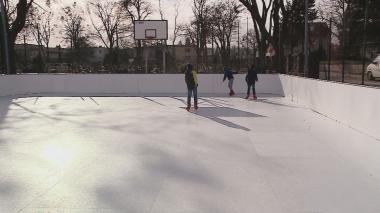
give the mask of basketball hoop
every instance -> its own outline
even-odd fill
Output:
[[[167,72],[166,71],[166,51],[165,47],[166,43],[164,41],[168,40],[168,21],[166,20],[135,20],[134,23],[134,39],[138,41],[148,41],[146,46],[148,51],[149,43],[155,43],[150,41],[162,41],[163,46],[162,48],[163,58],[162,56],[163,66],[163,73]],[[147,50],[146,52],[145,65],[145,70],[147,74],[148,72],[148,60],[149,54]]]
[[[151,40],[156,39],[157,33],[156,34],[156,29],[145,29],[145,37],[147,40]]]
[[[150,36],[146,36],[145,39],[148,40],[153,40],[157,37]]]
[[[134,21],[134,39],[137,40],[167,40],[168,38],[168,24],[167,20],[138,20]]]

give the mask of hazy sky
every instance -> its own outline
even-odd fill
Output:
[[[193,0],[161,0],[164,13],[165,17],[168,21],[169,25],[169,38],[171,38],[173,34],[174,21],[175,11],[175,4],[179,3],[180,7],[179,8],[179,23],[188,23],[192,16],[192,10]],[[60,9],[64,6],[72,5],[75,1],[85,10],[87,3],[92,0],[53,0],[53,11],[58,11],[54,13],[59,13]],[[150,0],[151,4],[152,4],[155,11],[153,15],[149,19],[160,19],[158,3],[158,0]],[[247,21],[246,17],[250,16],[246,13],[241,15],[241,34],[246,34],[246,25]],[[59,40],[60,33],[56,31],[56,36],[52,40],[52,46],[59,45],[57,44],[65,45],[61,38]],[[249,20],[249,28],[253,28],[253,24],[250,17]],[[39,2],[43,2],[45,0],[39,0]],[[97,45],[102,43],[96,42]],[[34,43],[32,39],[29,41]],[[223,1],[221,0],[213,0],[216,1]],[[57,23],[58,26],[61,23]],[[44,5],[41,3],[42,7]]]
[[[183,22],[184,23],[188,22],[191,18],[192,14],[192,0],[161,0],[164,13],[165,17],[168,21],[169,25],[169,38],[171,38],[173,33],[174,24],[175,8],[175,4],[179,2],[179,18],[178,16],[179,23]],[[60,11],[60,7],[72,5],[75,1],[85,10],[87,3],[92,0],[56,0],[53,6],[53,11]],[[153,15],[148,19],[160,19],[158,3],[158,0],[149,0],[152,4],[155,11]],[[57,45],[61,42],[59,38],[53,38],[53,46]]]

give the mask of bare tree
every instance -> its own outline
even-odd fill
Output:
[[[280,12],[285,13],[285,7],[284,0],[260,0],[261,8],[259,8],[258,0],[239,0],[246,8],[250,13],[253,20],[257,39],[260,52],[260,62],[259,66],[263,68],[265,66],[264,63],[265,53],[269,44],[272,44],[277,53],[281,52],[280,51],[279,41],[280,21]],[[275,56],[278,57],[279,53]]]
[[[248,33],[245,34],[241,37],[243,37],[242,42],[242,47],[244,48],[253,49],[251,48],[256,48],[257,40],[256,35],[253,29],[249,29]]]
[[[6,23],[5,22],[8,38],[8,42],[10,54],[10,70],[12,74],[16,73],[15,51],[14,49],[17,38],[19,34],[25,27],[26,23],[30,10],[30,9],[35,2],[35,0],[2,0],[4,4],[5,9]],[[46,0],[45,3],[50,5],[50,0]],[[0,36],[2,39],[4,34],[1,34]],[[4,51],[4,47],[2,50]]]
[[[193,0],[193,9],[194,19],[191,24],[193,25],[192,27],[188,28],[188,30],[192,28],[196,30],[195,42],[197,47],[197,64],[199,70],[199,65],[207,67],[208,60],[207,59],[208,55],[207,54],[207,43],[208,39],[211,35],[211,17],[210,13],[211,11],[210,0]]]
[[[252,56],[253,59],[253,63],[256,63],[257,39],[254,29],[249,29],[247,33],[243,35],[242,43],[242,47],[245,49],[246,53],[246,58],[247,66],[250,66],[251,60],[250,60]],[[252,51],[252,55],[251,54]]]
[[[347,11],[348,7],[350,4],[351,0],[321,0],[321,1],[318,8],[318,14],[320,19],[325,22],[329,22],[331,18],[333,27],[332,32],[333,35],[338,39],[341,44],[343,43],[342,38],[342,34],[344,23],[345,16],[344,12]]]
[[[162,9],[162,1],[160,0],[158,0],[159,6],[159,12],[161,20],[164,20],[165,19],[163,10]]]
[[[185,38],[185,40],[188,40],[191,45],[196,45],[197,43],[197,39],[198,37],[196,25],[194,23],[190,23],[188,24],[184,24],[180,29],[180,33],[181,37]]]
[[[150,16],[153,12],[153,10],[152,6],[150,2],[146,0],[124,0],[123,3],[124,6],[127,12],[128,17],[132,20],[130,21],[140,20],[144,20]]]
[[[75,61],[80,62],[82,58],[80,52],[81,48],[85,47],[89,43],[87,35],[85,33],[86,29],[83,10],[75,3],[73,5],[68,7],[62,8],[64,14],[61,16],[61,20],[63,23],[63,37],[66,42],[69,43],[71,48],[74,53],[72,53],[72,57]]]
[[[177,1],[174,7],[175,9],[174,23],[173,36],[172,41],[172,45],[175,45],[176,41],[179,36],[182,29],[183,29],[183,24],[182,26],[179,22],[178,24],[179,11],[180,3],[178,2]]]
[[[50,52],[49,50],[50,46],[51,38],[54,33],[54,28],[55,30],[56,25],[51,22],[54,17],[52,12],[46,12],[43,16],[42,18],[46,20],[41,23],[42,31],[41,35],[42,39],[42,40],[45,45],[46,49],[46,54],[47,62],[49,62],[50,58]]]
[[[213,5],[211,14],[212,18],[213,29],[214,35],[216,39],[216,44],[221,56],[222,60],[223,66],[230,66],[231,46],[231,42],[233,30],[238,27],[236,23],[242,10],[241,6],[235,2],[231,0],[227,0],[222,2],[218,2]]]
[[[261,10],[261,14],[260,11],[257,1],[244,0],[240,0],[240,1],[247,9],[250,13],[254,22],[255,29],[256,35],[258,39],[258,43],[260,51],[260,66],[263,67],[264,65],[265,52],[267,47],[267,42],[273,42],[273,40],[269,31],[267,28],[267,24],[269,12],[273,2],[273,0],[269,0],[269,3],[265,0],[261,0],[262,7]]]
[[[113,64],[118,63],[118,55],[119,41],[123,38],[123,34],[126,30],[126,25],[124,21],[124,15],[122,10],[122,6],[119,2],[95,0],[88,3],[88,12],[89,12],[92,25],[95,31],[93,34],[94,37],[102,42],[109,50],[109,55],[111,66],[111,71],[113,68]]]
[[[125,9],[127,13],[127,17],[129,18],[132,23],[136,20],[144,20],[148,18],[153,12],[153,10],[152,6],[150,2],[146,0],[123,0],[123,4]],[[136,43],[137,55],[136,61],[138,65],[141,65],[142,59],[142,43],[139,39]]]
[[[29,16],[29,20],[27,25],[29,30],[33,36],[35,40],[39,46],[40,50],[39,52],[43,54],[45,57],[47,62],[49,62],[50,58],[50,54],[49,50],[51,39],[57,26],[57,25],[52,23],[53,18],[54,20],[54,15],[52,11],[48,11],[51,9],[49,8],[45,9],[41,7],[33,7],[33,9],[31,9],[31,15]],[[42,51],[42,47],[46,47],[46,51]]]

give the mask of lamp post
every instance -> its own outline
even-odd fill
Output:
[[[3,0],[0,0],[0,7],[1,19],[3,35],[3,51],[4,53],[6,70],[7,74],[10,74],[10,65],[9,46],[8,42],[9,43],[7,31],[6,17],[4,4]]]
[[[331,79],[331,66],[332,50],[332,17],[330,17],[329,23],[329,27],[330,31],[329,34],[329,49],[328,66],[328,71],[327,80],[330,81]]]
[[[342,23],[343,27],[342,25],[343,30],[342,35],[342,74],[342,78],[341,80],[343,84],[345,80],[345,44],[346,26],[346,14],[345,5],[345,1],[343,1],[343,5],[342,9],[343,9]]]
[[[240,20],[238,20],[237,23],[237,27],[238,27],[237,31],[238,35],[238,72],[240,72],[241,65],[240,56],[241,58],[240,53]]]
[[[305,77],[309,77],[309,28],[308,23],[309,19],[308,14],[309,3],[308,0],[305,0],[305,29],[304,34],[305,32],[304,39],[304,73]]]
[[[249,67],[249,22],[248,22],[249,20],[247,16],[247,28],[246,33],[247,31],[246,38],[246,55],[247,63],[247,67]]]
[[[366,84],[365,83],[365,70],[366,60],[367,44],[367,33],[368,15],[368,11],[369,1],[367,0],[365,0],[365,16],[364,25],[363,42],[363,53],[362,60],[362,85]]]

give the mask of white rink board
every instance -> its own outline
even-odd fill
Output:
[[[161,75],[149,74],[96,74],[92,75],[72,74],[53,75],[39,74],[31,74],[27,75],[6,75],[0,76],[0,96],[98,96],[171,96],[176,95],[185,96],[187,93],[183,74],[169,74]],[[380,118],[380,89],[356,86],[308,79],[298,77],[283,75],[265,75],[259,75],[259,81],[256,86],[258,94],[268,94],[280,96],[284,96],[297,104],[301,104],[328,117],[341,122],[353,128],[377,138],[380,138],[379,124]],[[222,82],[223,74],[199,74],[199,90],[198,92],[200,97],[211,96],[226,96],[228,91],[227,82]],[[244,80],[245,75],[240,74],[235,77],[234,87],[238,97],[243,97],[246,91],[246,84]]]
[[[368,87],[316,80],[293,76],[280,75],[282,85],[286,98],[294,102],[294,103],[304,105],[313,110],[362,132],[370,135],[380,140],[380,115],[379,111],[380,107],[380,89]]]
[[[0,96],[15,95],[28,95],[32,94],[39,95],[49,95],[60,96],[64,95],[71,96],[89,95],[94,96],[114,95],[119,96],[143,96],[150,95],[155,96],[186,95],[187,91],[183,74],[61,74],[50,74],[27,74],[23,75],[16,75],[0,76]],[[198,74],[199,86],[199,95],[213,95],[222,96],[228,94],[227,82],[222,82],[223,74]],[[257,92],[263,94],[282,95],[281,83],[278,75],[259,75],[259,81],[257,84]],[[246,91],[245,74],[235,75],[235,80],[234,87],[237,94],[243,95]]]
[[[147,31],[155,30],[156,32],[156,36],[155,40],[167,40],[168,38],[168,21],[166,20],[143,20],[145,21],[136,20],[134,23],[134,33],[135,31],[134,38],[136,40],[146,40],[146,31],[149,30]]]

